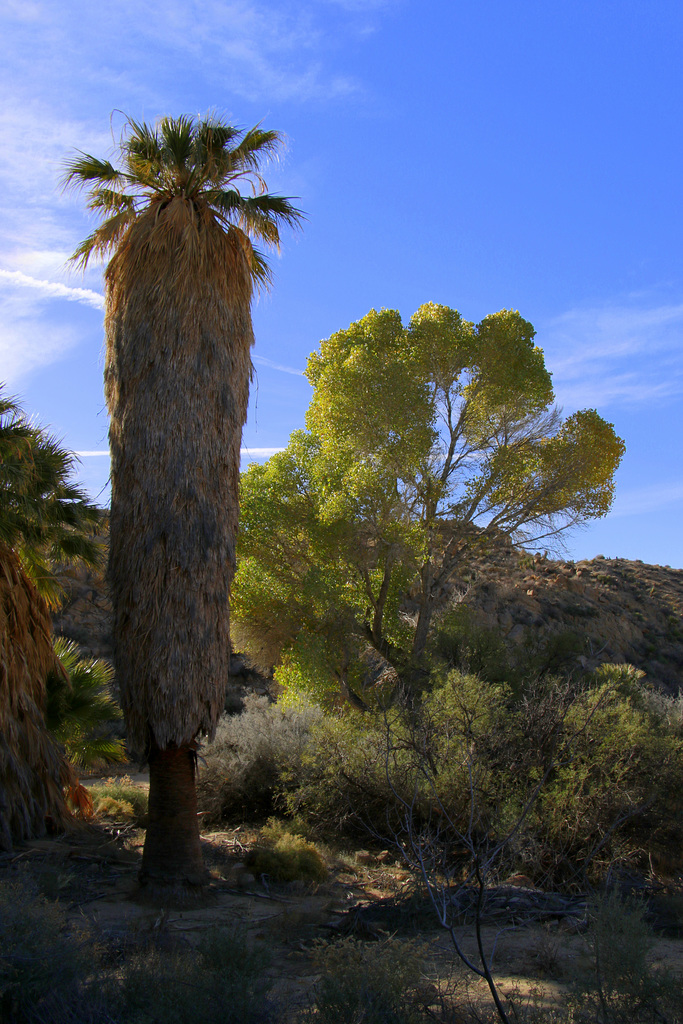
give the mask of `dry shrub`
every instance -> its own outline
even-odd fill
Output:
[[[265,815],[273,811],[279,793],[286,785],[285,778],[296,778],[303,753],[310,740],[312,728],[323,716],[319,709],[304,705],[285,707],[270,703],[267,698],[250,695],[245,699],[243,713],[233,716],[224,716],[219,723],[214,741],[201,751],[198,781],[198,805],[206,825],[237,817]]]
[[[138,824],[142,825],[146,822],[148,801],[148,793],[146,789],[135,785],[127,775],[119,778],[112,777],[99,784],[93,786],[90,791],[92,796],[95,814],[117,819],[126,818],[132,819]]]
[[[70,1003],[78,1003],[84,979],[90,974],[90,946],[86,947],[86,935],[67,931],[65,915],[59,904],[46,899],[39,891],[35,882],[23,873],[13,880],[0,882],[0,1019],[7,1022],[20,1021],[29,1024],[63,1019],[62,1008]]]
[[[317,942],[313,957],[315,969],[321,976],[315,991],[315,1008],[309,1019],[319,1024],[414,1024],[434,1017],[424,1011],[425,964],[428,954],[426,945],[413,941],[401,941],[392,937],[382,941],[366,944],[352,937],[333,943]]]
[[[250,949],[242,930],[231,925],[230,931],[210,931],[203,935],[196,950],[183,946],[154,948],[139,945],[121,959],[120,950],[108,950],[105,945],[95,943],[91,934],[72,929],[60,904],[42,897],[31,879],[23,876],[12,882],[0,882],[0,1020],[5,1024],[194,1024],[265,1024],[274,1020],[273,1007],[268,1004],[264,972],[268,961],[264,953]],[[113,951],[116,967],[111,966]]]

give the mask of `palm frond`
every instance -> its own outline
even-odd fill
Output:
[[[115,248],[129,227],[136,220],[136,209],[132,206],[120,211],[109,218],[85,239],[79,245],[71,256],[69,261],[75,264],[78,268],[85,269],[91,257],[105,257],[111,250]]]
[[[79,151],[79,156],[66,162],[64,173],[61,180],[61,187],[64,189],[85,187],[88,183],[93,182],[97,184],[107,183],[112,184],[120,184],[122,180],[122,174],[107,160],[101,160],[91,155]]]
[[[79,767],[88,767],[98,760],[114,762],[125,760],[125,749],[122,741],[111,737],[106,730],[111,723],[122,718],[122,711],[109,692],[113,679],[113,669],[107,662],[82,656],[77,644],[59,636],[54,643],[55,653],[63,670],[62,674],[54,670],[47,675],[47,691],[46,724],[57,739],[64,744],[70,761]]]
[[[278,131],[261,129],[258,125],[244,133],[241,141],[231,152],[231,160],[233,169],[243,171],[254,170],[263,162],[264,158],[271,159],[284,144],[284,136]]]

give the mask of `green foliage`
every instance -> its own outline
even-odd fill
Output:
[[[425,967],[428,951],[425,945],[410,941],[401,941],[389,938],[377,943],[367,944],[351,938],[330,944],[319,942],[314,949],[314,967],[321,977],[316,987],[315,1010],[306,1018],[319,1024],[413,1024],[430,1018],[421,1009]]]
[[[46,717],[47,727],[65,747],[68,757],[74,765],[81,768],[90,767],[99,762],[121,762],[127,759],[123,740],[112,738],[107,733],[109,724],[122,718],[121,709],[111,695],[110,690],[114,674],[111,666],[103,660],[81,657],[77,643],[60,638],[55,638],[54,647],[65,674],[54,670],[49,673],[46,683],[47,694]]]
[[[382,716],[328,715],[317,724],[296,770],[299,787],[288,790],[289,811],[302,816],[321,834],[369,827],[387,841],[401,833],[407,806],[415,829],[451,829],[453,847],[465,838],[490,849],[514,829],[500,865],[501,871],[522,870],[539,882],[558,883],[599,877],[615,858],[635,863],[683,824],[683,740],[680,729],[651,704],[636,672],[626,666],[607,666],[589,680],[569,682],[550,678],[528,680],[517,690],[453,670],[435,679],[418,712],[408,715],[395,707]]]
[[[50,605],[57,606],[62,590],[53,566],[57,563],[81,561],[97,566],[102,550],[92,535],[102,520],[102,511],[90,502],[82,489],[69,482],[77,460],[54,437],[28,420],[15,400],[0,393],[0,540],[17,552],[27,573]]]
[[[288,882],[298,880],[314,882],[323,881],[327,876],[328,870],[324,859],[313,843],[284,829],[282,825],[275,820],[261,830],[261,842],[256,848],[249,851],[245,859],[245,863],[256,877],[264,875],[275,882]]]
[[[354,694],[369,706],[383,705],[393,685],[420,692],[432,619],[446,607],[450,590],[474,553],[481,554],[503,531],[528,544],[608,512],[613,496],[613,476],[624,450],[623,443],[593,409],[578,412],[564,421],[554,407],[551,381],[531,326],[515,312],[502,311],[473,326],[450,308],[427,303],[404,327],[397,311],[377,310],[327,339],[309,359],[307,376],[315,388],[304,431],[293,433],[288,448],[261,466],[252,465],[242,477],[239,566],[234,585],[235,642],[266,664],[278,664],[278,681],[329,705],[335,694]]]

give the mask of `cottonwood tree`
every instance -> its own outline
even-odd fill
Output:
[[[279,662],[278,678],[287,685],[345,693],[361,705],[372,682],[390,678],[410,693],[418,689],[434,617],[449,603],[455,580],[474,554],[504,532],[522,544],[537,544],[609,511],[613,497],[615,474],[625,447],[611,425],[590,408],[564,418],[554,404],[553,386],[532,326],[516,312],[500,311],[473,325],[451,308],[430,303],[422,306],[405,326],[396,310],[374,311],[326,340],[309,360],[306,374],[314,389],[305,429],[292,435],[288,448],[262,465],[252,465],[242,477],[240,555],[234,604],[237,640],[264,662]]]

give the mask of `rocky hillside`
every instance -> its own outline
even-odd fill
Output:
[[[630,663],[643,670],[651,684],[672,694],[683,688],[683,570],[645,564],[636,560],[596,558],[579,562],[557,561],[521,551],[505,541],[493,553],[474,561],[453,596],[467,606],[474,625],[499,631],[513,651],[516,645],[544,640],[552,634],[573,633],[577,638],[575,659],[585,668],[604,662]],[[54,620],[56,632],[77,641],[88,655],[111,658],[111,607],[102,575],[83,568],[69,569],[64,576],[67,593],[65,604]],[[227,705],[235,704],[246,689],[264,690],[268,682],[250,670],[244,659],[236,655],[231,661],[232,686]]]
[[[637,560],[597,558],[577,562],[552,560],[542,555],[531,555],[518,549],[508,542],[500,545],[495,552],[473,562],[456,598],[466,605],[476,626],[498,630],[509,646],[547,639],[552,634],[575,633],[578,663],[586,669],[602,663],[630,663],[642,670],[653,685],[675,695],[683,687],[683,570],[647,564]]]

